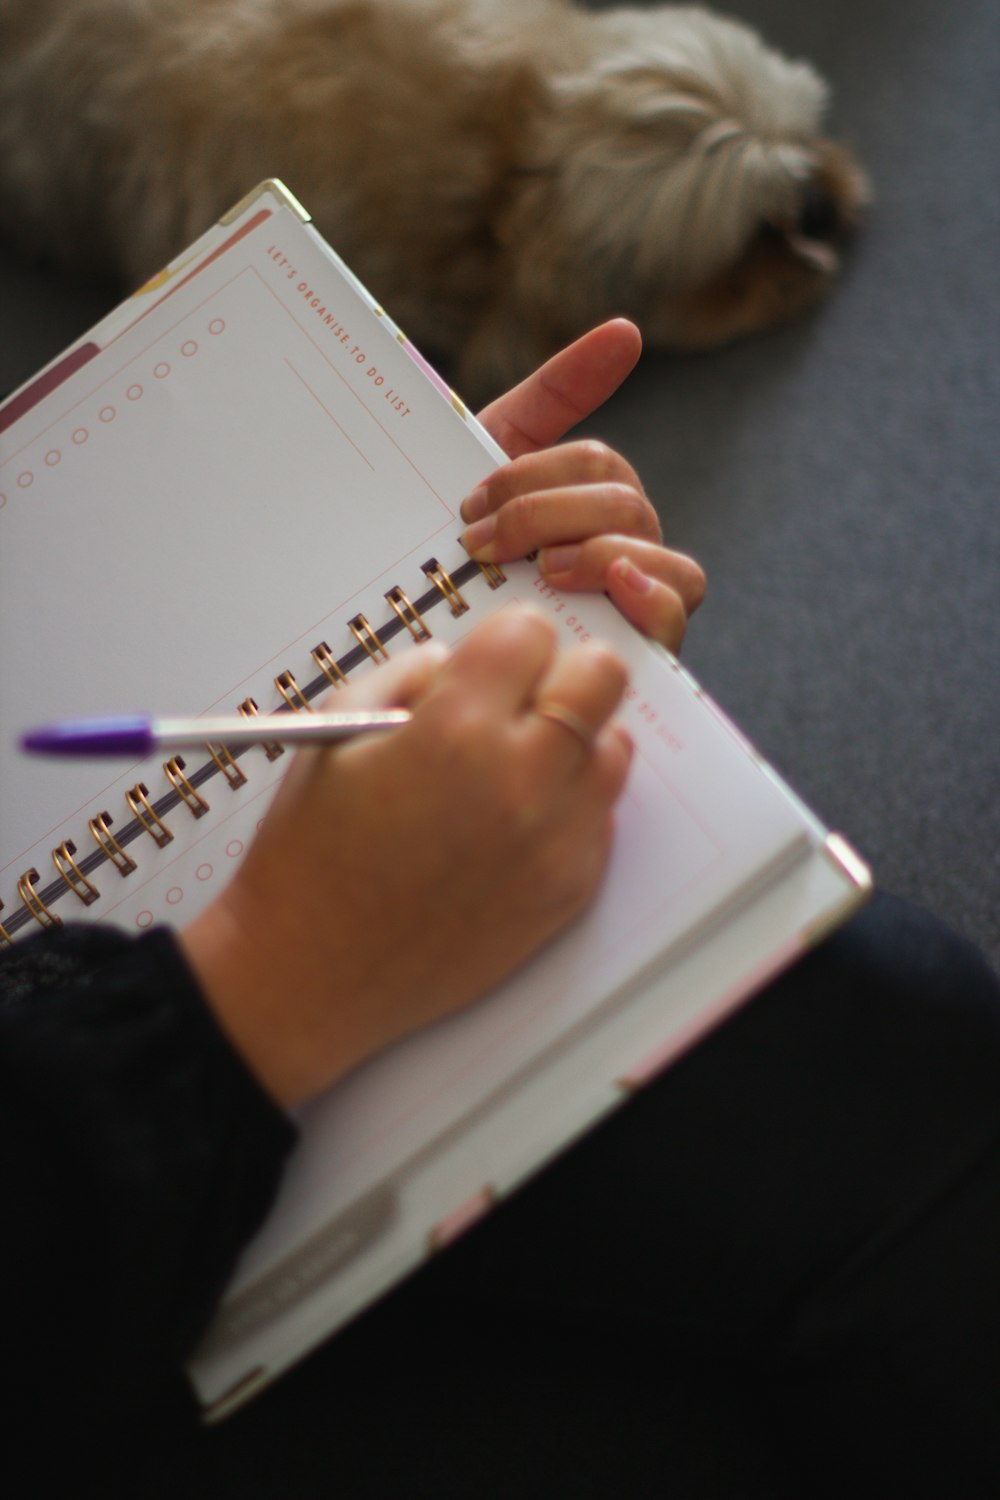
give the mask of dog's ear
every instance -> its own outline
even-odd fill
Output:
[[[487,317],[491,337],[510,349],[507,368],[519,367],[518,348],[542,349],[607,316],[623,312],[638,321],[650,345],[711,345],[793,315],[823,295],[839,262],[839,244],[867,197],[865,177],[847,153],[815,135],[825,103],[826,87],[809,65],[781,58],[746,28],[705,12],[652,8],[647,12],[611,11],[593,19],[597,32],[589,61],[550,74],[530,116],[522,115],[516,162],[492,230],[501,248],[493,305]]]

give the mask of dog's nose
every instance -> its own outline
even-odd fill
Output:
[[[842,226],[837,201],[825,186],[814,180],[804,186],[799,213],[799,232],[808,239],[827,240],[835,238]]]

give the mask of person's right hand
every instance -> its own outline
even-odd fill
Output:
[[[431,643],[371,673],[335,696],[338,708],[411,705],[414,720],[398,730],[296,757],[256,840],[226,891],[181,934],[190,961],[221,1024],[265,1087],[282,1104],[296,1104],[398,1038],[484,995],[584,910],[599,884],[610,846],[613,807],[624,784],[632,752],[627,732],[611,720],[625,687],[624,667],[606,648],[589,644],[558,655],[552,625],[528,609],[510,608],[485,621],[449,655]]]

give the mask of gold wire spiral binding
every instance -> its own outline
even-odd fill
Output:
[[[202,818],[209,810],[209,806],[192,785],[185,775],[185,760],[180,756],[175,756],[163,764],[164,772],[195,818]]]
[[[33,882],[39,878],[37,869],[33,867],[24,873],[18,880],[17,885],[18,893],[32,917],[43,927],[53,927],[61,925],[61,919],[49,910],[39,894],[33,888]]]
[[[4,925],[0,921],[0,948],[12,946],[13,940]],[[4,907],[4,903],[0,900],[0,912]]]
[[[248,697],[244,702],[238,705],[238,712],[242,717],[251,718],[259,714],[258,705],[252,697]],[[284,753],[284,747],[276,743],[261,743],[268,759],[273,761]]]
[[[122,876],[126,876],[136,869],[136,863],[126,854],[110,831],[110,825],[113,821],[109,812],[105,811],[89,820],[89,827],[92,835],[102,851]]]
[[[335,661],[326,642],[322,640],[311,652],[316,664],[334,686],[339,686],[346,683],[347,679]]]
[[[359,614],[349,622],[349,627],[355,637],[376,664],[380,664],[389,659],[388,654],[377,634],[363,614]]]
[[[226,746],[221,744],[217,745],[208,744],[208,748],[213,760],[231,788],[235,789],[247,783],[247,777],[236,763]]]
[[[146,785],[140,782],[124,794],[132,812],[141,825],[151,835],[158,848],[165,848],[173,839],[174,835],[163,823],[150,803]]]
[[[501,567],[495,563],[487,562],[479,562],[478,565],[490,588],[495,589],[501,586],[506,580],[506,576]]]
[[[401,587],[396,586],[386,593],[385,597],[398,617],[406,627],[415,641],[420,642],[430,639],[431,634],[420,614]]]
[[[422,570],[425,574],[436,586],[449,604],[453,615],[457,617],[466,612],[469,606],[449,575],[436,559],[432,558],[424,564]]]
[[[52,851],[52,858],[58,872],[69,888],[87,907],[99,898],[99,891],[86,879],[73,857],[77,852],[75,843],[68,839]]]
[[[304,696],[292,672],[286,670],[278,675],[275,679],[275,685],[288,706],[295,712],[305,711],[313,712],[312,707]]]

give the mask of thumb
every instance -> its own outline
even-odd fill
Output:
[[[480,412],[479,419],[511,459],[550,445],[605,402],[633,370],[641,352],[641,335],[635,325],[622,317],[600,324],[547,361],[542,367]]]

